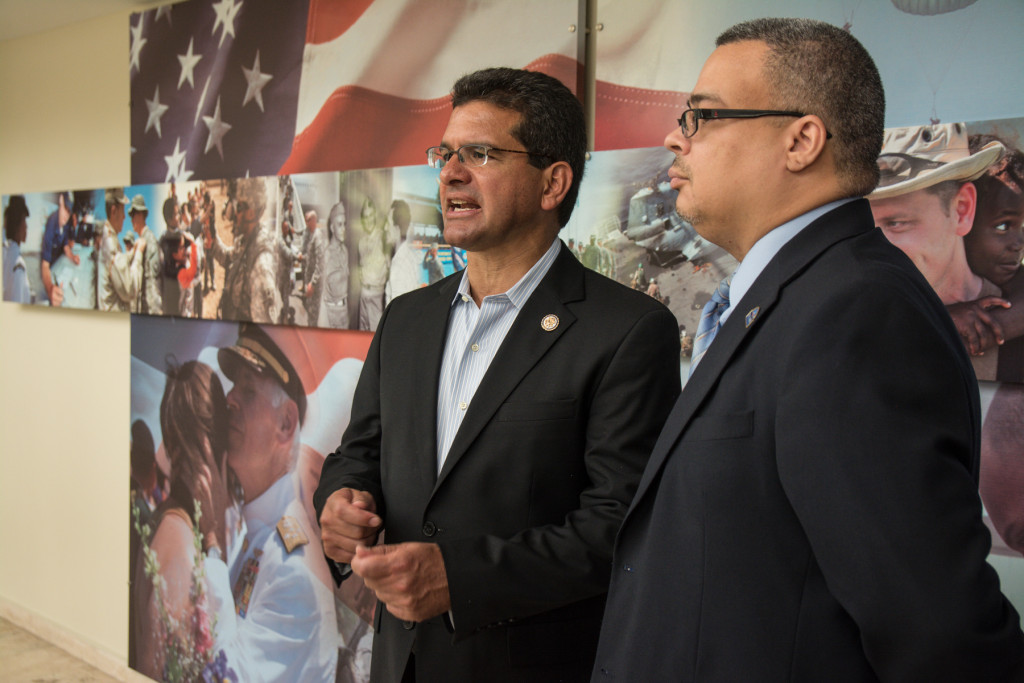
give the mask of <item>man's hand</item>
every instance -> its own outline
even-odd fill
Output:
[[[1005,339],[1002,327],[987,311],[995,307],[1007,308],[1011,306],[1010,302],[1000,297],[988,296],[974,301],[950,304],[946,306],[970,355],[975,356],[981,355],[986,351],[1004,343]]]
[[[349,488],[343,488],[333,492],[326,502],[320,518],[321,537],[325,554],[331,559],[340,563],[350,563],[355,554],[357,547],[375,544],[383,522],[376,512],[375,501],[370,493]]]
[[[50,291],[50,300],[51,306],[56,307],[62,306],[64,296],[62,287],[56,284],[55,283]]]
[[[374,592],[378,598],[394,616],[402,620],[419,622],[444,613],[450,609],[450,598],[445,567],[439,547],[432,543],[403,543],[399,544],[357,548],[354,558],[351,562],[353,572],[363,578],[364,584]]]

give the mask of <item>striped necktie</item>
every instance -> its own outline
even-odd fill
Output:
[[[720,317],[729,306],[729,296],[730,278],[725,278],[720,283],[703,309],[694,340],[689,373],[692,374],[697,364],[706,352],[720,327]]]

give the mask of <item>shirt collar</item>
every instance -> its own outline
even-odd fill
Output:
[[[730,305],[720,318],[721,324],[725,321],[767,265],[788,242],[812,222],[832,210],[857,198],[845,198],[828,203],[807,212],[771,230],[756,242],[732,275],[729,292]]]
[[[504,293],[492,296],[506,296],[517,309],[523,306],[535,290],[537,286],[550,269],[561,249],[561,239],[555,238],[544,254],[519,281]],[[452,302],[452,306],[461,301],[472,300],[468,278],[468,269],[464,269],[458,290]]]

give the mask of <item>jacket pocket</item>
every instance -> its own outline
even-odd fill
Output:
[[[683,441],[708,441],[745,438],[752,436],[754,429],[754,410],[737,413],[733,413],[702,415],[692,419],[687,427],[683,436]]]
[[[570,419],[576,414],[576,401],[572,399],[549,401],[521,401],[507,402],[500,407],[495,415],[495,421],[500,422],[525,421],[560,420]]]

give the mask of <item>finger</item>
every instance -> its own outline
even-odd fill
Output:
[[[369,586],[377,580],[393,576],[392,560],[396,551],[396,546],[379,545],[377,546],[360,546],[356,548],[351,564],[353,571],[364,579]]]
[[[984,310],[978,310],[975,324],[978,338],[979,352],[994,345],[1002,344],[1004,340],[1003,326],[996,319]]]
[[[986,296],[978,300],[977,303],[982,309],[989,309],[997,307],[1007,309],[1012,306],[1011,302],[1000,297],[994,296]]]
[[[357,526],[378,529],[382,524],[382,520],[375,512],[375,507],[372,496],[367,493],[348,489],[340,489],[328,498],[321,516],[321,525],[329,524],[331,520],[336,520]]]

